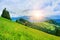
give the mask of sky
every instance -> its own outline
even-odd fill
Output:
[[[1,14],[3,9],[5,8],[10,12],[10,16],[13,17],[17,17],[25,15],[30,15],[31,13],[31,11],[35,10],[39,10],[43,12],[42,14],[44,14],[46,16],[50,16],[54,15],[52,16],[56,15],[60,15],[60,0],[0,0],[0,16]]]

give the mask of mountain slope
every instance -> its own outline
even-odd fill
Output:
[[[0,40],[43,40],[41,39],[46,40],[60,40],[60,37],[55,36],[45,33],[41,31],[36,30],[25,26],[14,22],[11,22],[10,20],[3,18],[0,17]]]
[[[42,31],[49,33],[49,34],[58,35],[57,33],[60,33],[56,31],[60,30],[59,28],[60,26],[56,25],[52,23],[46,22],[40,22],[38,23],[34,23],[36,26],[37,24],[37,26],[42,28]]]
[[[55,29],[53,24],[51,24],[47,22],[43,22],[39,23],[33,23],[36,25],[40,27],[49,29],[54,30]]]

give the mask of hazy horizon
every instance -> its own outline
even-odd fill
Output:
[[[46,17],[47,15],[47,17],[50,16],[60,15],[60,0],[0,0],[0,16],[1,14],[3,9],[6,8],[9,12],[11,17],[15,17],[24,16],[30,16],[31,12],[33,15],[32,11],[37,10],[43,13],[39,13],[42,14]]]

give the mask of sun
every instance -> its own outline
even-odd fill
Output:
[[[33,10],[31,13],[31,18],[29,19],[34,20],[38,20],[36,21],[41,20],[44,18],[44,15],[42,11],[38,10]]]

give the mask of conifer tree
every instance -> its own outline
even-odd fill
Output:
[[[2,13],[1,17],[3,17],[7,19],[11,20],[9,12],[5,9],[7,8],[4,8]]]

